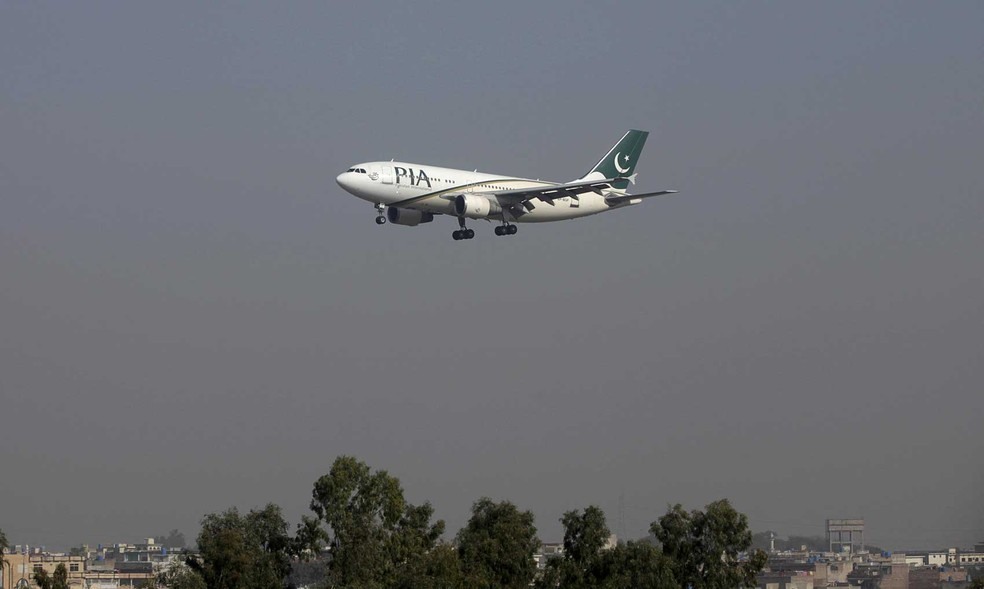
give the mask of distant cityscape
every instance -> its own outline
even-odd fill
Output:
[[[965,589],[984,577],[984,542],[975,544],[972,549],[957,547],[939,547],[895,553],[865,546],[865,525],[863,519],[831,519],[826,521],[826,536],[809,539],[811,544],[791,547],[772,532],[756,533],[757,547],[768,552],[769,556],[765,569],[757,576],[757,588],[762,589],[818,589],[828,587],[864,589]],[[0,580],[0,589],[38,589],[33,577],[35,572],[43,570],[52,575],[60,564],[68,571],[68,585],[73,589],[106,589],[163,587],[161,574],[170,567],[183,567],[184,558],[193,550],[187,547],[183,536],[174,529],[169,536],[146,538],[143,542],[91,547],[83,545],[66,552],[50,552],[42,547],[14,544],[4,554],[5,565]],[[542,543],[534,557],[538,569],[544,569],[548,560],[564,555],[563,543]],[[613,534],[604,548],[609,549],[619,542]],[[760,546],[764,537],[767,545]],[[824,545],[816,546],[821,539]]]
[[[826,534],[824,550],[802,546],[795,549],[776,550],[774,544],[769,547],[769,558],[765,569],[758,577],[758,587],[762,589],[814,589],[826,587],[853,587],[861,589],[963,589],[970,586],[973,581],[984,576],[984,542],[978,543],[971,549],[956,547],[939,547],[901,552],[871,550],[864,544],[864,519],[828,519],[826,523]]]

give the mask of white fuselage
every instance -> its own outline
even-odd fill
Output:
[[[426,212],[454,215],[454,198],[461,194],[489,194],[516,189],[554,186],[558,183],[404,162],[388,161],[359,163],[337,177],[338,184],[348,192],[357,197],[378,205],[390,205],[426,195],[434,196],[414,202],[412,208]],[[544,201],[537,198],[531,200],[532,208],[516,214],[504,209],[504,220],[508,222],[547,222],[587,216],[622,206],[608,204],[602,194],[588,192],[575,198],[565,197]]]

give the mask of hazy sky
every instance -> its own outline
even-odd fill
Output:
[[[984,87],[984,2],[883,2],[475,3],[418,1],[410,3],[2,3],[0,19],[0,525],[12,542],[56,546],[133,540],[177,528],[193,538],[204,513],[278,503],[295,523],[307,510],[312,485],[339,454],[351,454],[400,478],[411,501],[431,500],[452,534],[467,520],[470,503],[484,494],[534,511],[543,540],[559,541],[561,512],[598,503],[616,532],[639,537],[671,502],[694,508],[727,496],[758,530],[819,536],[827,517],[865,517],[868,542],[891,548],[966,546],[984,539]],[[473,223],[477,238],[455,243],[448,217],[414,228],[374,225],[372,207],[337,188],[334,177],[355,162],[391,158],[561,181],[582,175],[629,127],[651,131],[635,190],[679,189],[681,194],[598,217],[545,225],[522,225],[516,237],[496,239],[487,223]]]

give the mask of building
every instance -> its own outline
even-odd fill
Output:
[[[83,556],[71,556],[63,554],[52,554],[39,552],[31,553],[26,550],[4,555],[7,566],[4,567],[2,575],[2,588],[8,589],[36,588],[33,578],[35,571],[45,570],[51,577],[60,563],[64,564],[68,575],[69,587],[73,589],[85,589],[84,576],[86,561]]]
[[[563,558],[564,548],[562,543],[542,543],[539,550],[533,557],[538,570],[545,569],[548,561],[553,558]]]
[[[826,533],[829,552],[840,553],[846,552],[855,553],[864,551],[864,518],[856,519],[826,519]]]
[[[848,576],[848,582],[852,585],[856,585],[863,589],[909,589],[909,576],[910,568],[904,559],[892,558],[890,562],[881,562],[877,561],[855,564],[854,569]]]
[[[952,567],[928,566],[922,566],[910,569],[909,578],[909,589],[951,589],[964,586],[969,578],[966,570]]]
[[[906,551],[904,554],[906,561],[912,566],[918,567],[921,566],[938,567],[950,564],[950,560],[955,560],[955,555],[951,557],[948,550],[937,550],[933,551]]]
[[[854,559],[846,558],[841,555],[829,555],[805,554],[799,555],[791,553],[787,555],[771,555],[766,566],[768,572],[777,576],[811,576],[813,586],[817,589],[830,586],[848,586],[848,576],[854,569],[855,564]],[[802,581],[790,579],[793,585],[802,584]],[[765,587],[760,582],[759,587]]]
[[[953,547],[944,550],[924,551],[908,551],[904,553],[907,562],[913,566],[941,567],[948,566],[953,567],[957,566],[984,567],[984,545],[976,545],[972,552]]]
[[[984,550],[978,549],[983,547],[976,547],[975,551],[972,552],[958,551],[957,556],[956,564],[962,566],[984,566]]]
[[[152,562],[141,563],[138,570],[119,571],[113,561],[98,567],[90,567],[86,557],[49,553],[38,550],[32,552],[26,548],[4,556],[6,563],[0,576],[0,589],[38,589],[33,577],[35,571],[44,570],[52,577],[59,564],[64,564],[68,575],[69,589],[112,589],[141,587],[152,583],[157,573]],[[140,551],[136,551],[136,562],[140,563]]]
[[[814,577],[808,574],[802,574],[792,573],[788,574],[771,572],[763,572],[758,575],[757,580],[757,589],[815,589]]]

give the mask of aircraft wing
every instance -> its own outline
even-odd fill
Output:
[[[614,195],[605,197],[606,202],[610,204],[618,204],[630,201],[634,199],[640,199],[678,193],[678,190],[663,190],[654,192],[638,194]]]
[[[618,177],[561,184],[545,184],[537,187],[495,191],[481,191],[476,193],[495,197],[502,206],[507,207],[524,204],[533,199],[538,198],[552,204],[554,199],[566,197],[576,197],[581,194],[592,192],[603,195],[610,204],[617,204],[635,199],[675,193],[676,191],[670,190],[634,195],[613,194],[607,197],[603,191],[611,189],[613,183],[627,180],[634,183],[635,175]],[[464,185],[416,196],[389,205],[396,207],[410,207],[422,201],[434,198],[452,199],[470,185]],[[533,205],[525,205],[529,209]]]
[[[614,182],[625,180],[630,180],[634,181],[634,177],[617,177],[608,179],[584,181],[578,182],[499,191],[494,193],[501,205],[508,206],[524,203],[535,198],[550,202],[557,198],[574,197],[587,192],[594,192],[601,195],[603,190],[611,189]]]

